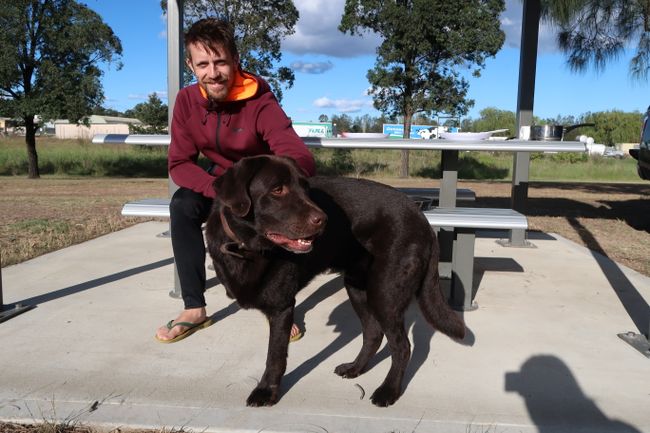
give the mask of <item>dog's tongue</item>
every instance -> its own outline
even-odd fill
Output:
[[[267,238],[276,244],[290,251],[295,252],[307,252],[311,250],[313,241],[312,239],[291,239],[281,234],[277,233],[272,233],[270,232],[266,234]]]

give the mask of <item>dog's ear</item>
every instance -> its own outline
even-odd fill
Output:
[[[251,180],[268,159],[264,156],[244,158],[237,162],[221,176],[215,180],[214,187],[217,193],[217,199],[230,209],[236,216],[243,217],[249,213],[251,205],[251,199],[248,191]]]

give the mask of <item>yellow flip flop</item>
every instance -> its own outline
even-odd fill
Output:
[[[201,323],[181,322],[174,323],[173,319],[169,321],[166,325],[167,329],[170,330],[174,327],[179,326],[184,326],[188,328],[182,333],[171,339],[167,340],[161,339],[156,335],[155,338],[158,342],[167,344],[177,342],[191,335],[198,330],[206,328],[212,325],[213,323],[212,319],[208,318]]]
[[[297,324],[293,323],[292,326],[292,331],[294,326],[298,331],[295,335],[291,336],[291,332],[290,334],[289,343],[295,342],[299,340],[304,336],[304,332]],[[267,320],[268,322],[268,317]]]
[[[289,343],[295,342],[301,339],[304,335],[304,333],[297,324],[294,323],[292,326],[292,330],[294,326],[298,329],[298,333],[292,336],[290,335]]]

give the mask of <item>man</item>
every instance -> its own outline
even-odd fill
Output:
[[[225,21],[209,18],[200,20],[191,26],[185,36],[186,63],[196,77],[197,83],[181,90],[176,98],[171,127],[171,141],[168,157],[168,169],[173,180],[179,187],[170,202],[170,227],[174,257],[180,281],[184,309],[177,317],[158,329],[156,335],[158,341],[166,343],[179,341],[197,330],[210,325],[205,306],[205,249],[201,226],[206,220],[217,192],[213,189],[213,181],[241,158],[261,154],[277,154],[293,158],[308,176],[315,173],[314,158],[292,128],[291,123],[265,81],[256,75],[241,70],[232,26]],[[197,164],[199,154],[203,154],[212,164],[207,171]],[[294,325],[292,339],[300,338],[300,330]]]

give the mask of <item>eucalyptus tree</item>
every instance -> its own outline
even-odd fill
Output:
[[[40,178],[35,136],[38,125],[34,119],[37,114],[43,119],[66,118],[74,122],[81,120],[104,100],[100,79],[103,73],[98,65],[118,59],[122,52],[121,42],[99,15],[84,5],[72,0],[13,0],[4,3],[0,9],[0,94],[2,115],[21,119],[24,124],[29,165],[28,178]]]
[[[277,98],[281,101],[283,95],[282,88],[292,88],[295,77],[292,69],[285,66],[276,66],[281,60],[281,43],[284,38],[294,33],[294,29],[299,17],[298,11],[291,0],[184,0],[183,5],[184,27],[188,28],[194,22],[201,18],[214,17],[228,20],[234,27],[242,67],[263,77],[269,82]],[[161,0],[161,7],[166,13],[168,0]],[[191,79],[191,74],[187,73],[188,80]]]
[[[469,84],[465,77],[468,72],[479,77],[487,58],[496,54],[503,44],[505,37],[500,28],[499,16],[504,9],[504,0],[470,0],[459,2],[444,0],[346,0],[344,12],[339,27],[339,31],[362,35],[369,30],[382,37],[374,68],[367,73],[375,108],[391,117],[403,116],[404,137],[408,139],[413,116],[419,112],[430,113],[444,112],[455,115],[466,114],[474,102],[466,98]],[[403,150],[401,176],[408,176],[408,152]]]
[[[650,72],[650,0],[542,0],[542,17],[559,26],[558,41],[559,46],[568,56],[568,64],[573,71],[582,72],[591,66],[597,71],[603,70],[609,61],[616,60],[628,47],[635,52],[629,63],[629,73],[634,80],[646,81]]]

